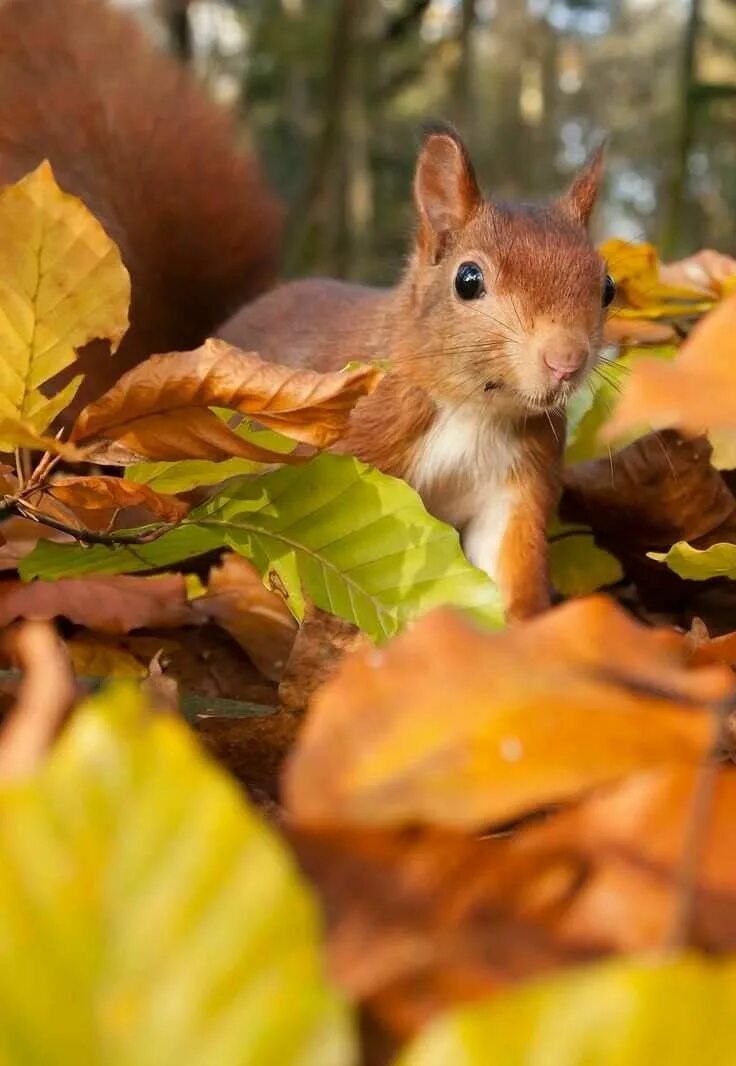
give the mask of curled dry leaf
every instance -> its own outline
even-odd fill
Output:
[[[95,338],[108,338],[114,351],[127,328],[131,284],[117,248],[81,200],[63,193],[56,183],[50,166],[46,161],[19,182],[0,191],[0,276],[2,283],[0,298],[13,312],[0,315],[0,451],[18,447],[55,447],[39,437],[73,398],[82,380],[80,375],[47,397],[40,389],[51,379],[75,362],[77,350]]]
[[[109,577],[98,576],[26,583],[14,581],[0,583],[0,626],[7,625],[17,618],[47,619],[62,616],[75,623],[103,633],[121,634],[137,628],[176,627],[194,623],[196,619],[187,600],[184,578],[180,575],[170,574],[165,576],[139,577],[122,575]]]
[[[11,658],[23,669],[23,677],[15,705],[0,732],[0,781],[26,776],[34,771],[44,756],[76,700],[76,691],[73,672],[67,651],[52,627],[43,622],[29,622],[16,629],[7,641]]]
[[[231,433],[222,421],[219,440],[206,448],[214,417],[208,408],[222,407],[253,416],[259,423],[306,444],[322,448],[334,443],[343,433],[355,403],[378,384],[382,372],[370,366],[341,373],[321,373],[311,370],[290,368],[262,360],[255,353],[246,353],[219,340],[210,340],[197,350],[157,355],[125,374],[105,395],[82,411],[71,434],[74,440],[109,440],[154,459],[215,458],[234,442],[225,439],[226,432],[240,441],[237,449],[225,453],[258,460],[264,455]],[[173,447],[182,426],[194,434]],[[284,455],[271,456],[271,461],[284,461]]]
[[[252,563],[235,553],[227,553],[218,566],[211,568],[208,579],[207,594],[192,601],[192,610],[197,617],[215,622],[236,640],[263,674],[270,679],[278,679],[281,675],[296,635],[297,625],[283,599],[265,587],[258,571]]]
[[[49,494],[72,509],[92,510],[124,508],[142,506],[170,523],[182,519],[189,509],[188,504],[175,496],[158,493],[147,486],[110,476],[80,476],[55,480],[49,487]]]
[[[618,435],[643,425],[650,425],[656,428],[672,427],[696,435],[707,428],[736,427],[736,293],[698,323],[672,363],[642,360],[633,368],[624,386],[619,403],[603,432],[606,440],[615,440]]]
[[[513,912],[517,896],[530,872],[528,863],[503,861],[506,851],[503,840],[478,839],[439,829],[310,831],[290,829],[289,837],[305,870],[321,894],[326,916],[328,962],[336,980],[369,1011],[371,1018],[396,1038],[405,1039],[446,1008],[490,993],[527,976],[588,960],[600,953],[594,945],[567,944],[541,921],[555,908],[554,898],[535,915],[521,916]],[[556,893],[563,896],[570,878],[558,877]]]
[[[422,823],[471,828],[497,823],[554,802],[576,798],[586,791],[636,771],[664,763],[697,762],[709,746],[710,721],[703,708],[733,689],[732,675],[726,668],[686,669],[687,648],[682,638],[667,631],[652,631],[632,621],[603,597],[569,603],[535,620],[500,633],[485,633],[449,610],[439,610],[421,620],[382,651],[359,652],[344,659],[334,679],[317,693],[285,775],[285,800],[297,823],[308,825],[354,824],[393,825]]]
[[[667,572],[662,567],[646,558],[646,552],[667,550],[677,541],[686,540],[702,546],[721,540],[736,539],[736,503],[722,476],[710,465],[711,447],[705,438],[685,440],[671,430],[647,435],[608,457],[576,464],[566,469],[560,514],[565,520],[591,527],[598,543],[619,558],[630,576],[652,588],[667,582]]]

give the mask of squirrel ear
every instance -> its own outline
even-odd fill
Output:
[[[420,222],[419,243],[436,261],[440,258],[448,236],[462,226],[481,202],[482,198],[467,150],[458,135],[450,128],[428,134],[418,158],[414,181],[414,194]]]
[[[559,206],[576,221],[587,227],[587,225],[601,187],[603,174],[603,165],[606,145],[604,141],[591,155],[582,169],[576,176],[568,190],[558,202]]]

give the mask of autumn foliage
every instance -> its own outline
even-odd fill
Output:
[[[211,338],[192,352],[153,353],[68,423],[63,416],[81,380],[55,391],[53,382],[88,341],[106,338],[113,353],[126,328],[130,284],[116,247],[80,202],[63,193],[46,164],[0,194],[0,529],[3,726],[0,741],[0,1060],[11,1062],[87,1062],[441,1066],[531,1063],[570,1064],[731,1063],[728,1023],[736,1006],[736,772],[733,768],[736,646],[736,436],[736,297],[722,281],[703,292],[661,269],[654,248],[611,241],[603,250],[620,288],[599,373],[570,404],[565,490],[550,537],[558,607],[533,621],[505,629],[496,588],[463,555],[457,532],[429,515],[410,487],[331,449],[344,435],[354,406],[376,386],[384,370],[350,363],[338,374],[291,369]],[[692,1005],[674,1016],[661,1005],[674,996]]]

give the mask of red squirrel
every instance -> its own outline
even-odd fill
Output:
[[[508,620],[525,619],[550,605],[546,527],[559,494],[565,431],[564,405],[598,359],[605,309],[614,298],[615,286],[588,235],[587,226],[601,180],[602,152],[596,152],[563,197],[548,207],[495,203],[482,197],[467,150],[455,132],[446,129],[429,134],[419,154],[414,182],[418,226],[414,248],[403,276],[394,289],[380,290],[324,280],[297,281],[280,287],[239,311],[217,334],[228,341],[279,361],[326,370],[338,369],[350,360],[388,360],[389,372],[373,394],[359,402],[341,449],[409,482],[421,495],[429,511],[458,528],[467,556],[498,581]]]
[[[558,202],[547,208],[492,203],[482,198],[467,152],[457,135],[447,130],[429,135],[419,155],[414,186],[418,225],[414,251],[397,287],[384,291],[323,280],[289,283],[247,304],[275,279],[281,211],[254,161],[238,153],[229,122],[176,63],[155,51],[130,18],[99,0],[0,0],[0,184],[16,180],[48,157],[62,186],[85,201],[119,245],[134,282],[130,329],[114,361],[97,345],[80,353],[86,380],[76,406],[94,397],[129,367],[151,353],[194,347],[212,333],[280,362],[337,370],[352,359],[388,359],[391,370],[374,393],[359,404],[341,448],[414,485],[431,511],[459,528],[468,557],[498,580],[509,619],[524,618],[549,604],[546,525],[558,493],[564,435],[564,403],[597,359],[605,304],[612,298],[612,284],[586,230],[600,181],[601,157],[596,155]],[[218,330],[218,326],[243,303],[247,306]]]

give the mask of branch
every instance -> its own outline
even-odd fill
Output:
[[[17,498],[4,500],[0,507],[0,521],[12,516],[17,516],[26,518],[66,534],[83,544],[93,545],[98,544],[109,546],[146,544],[154,541],[175,527],[179,523],[167,523],[150,530],[134,533],[102,533],[74,527],[55,519]]]

